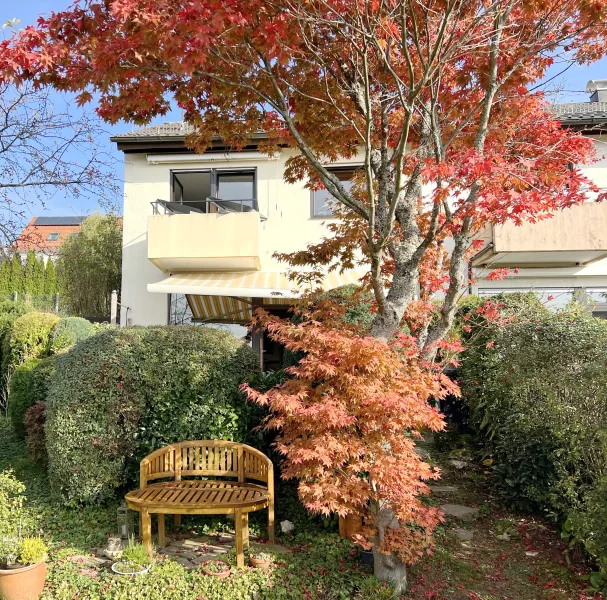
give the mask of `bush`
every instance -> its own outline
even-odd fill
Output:
[[[11,378],[8,411],[15,432],[21,438],[25,437],[26,431],[24,420],[27,410],[39,401],[45,401],[51,380],[55,372],[56,357],[49,357],[43,360],[32,359],[21,365],[17,366]]]
[[[227,439],[246,441],[253,424],[259,423],[254,409],[245,403],[237,385],[258,371],[258,358],[253,351],[231,335],[215,329],[184,326],[149,328],[109,329],[82,342],[58,360],[56,373],[48,394],[46,431],[51,485],[66,503],[100,503],[112,497],[120,486],[137,483],[138,462],[151,451],[174,442],[190,439]]]
[[[55,314],[40,312],[30,312],[21,316],[14,321],[9,333],[5,336],[3,350],[3,362],[2,367],[4,373],[32,358],[43,358],[50,354],[50,338],[54,327],[59,320]]]
[[[33,461],[44,466],[47,462],[46,439],[45,433],[46,411],[46,403],[39,401],[29,408],[25,414],[24,421],[26,432],[26,442],[28,454]]]
[[[607,322],[590,316],[585,310],[574,306],[558,313],[536,312],[534,318],[517,319],[494,331],[494,345],[473,347],[471,358],[465,358],[462,381],[464,396],[472,405],[475,424],[487,451],[495,457],[495,482],[504,500],[510,505],[523,509],[539,509],[554,520],[567,523],[572,535],[584,543],[590,553],[607,564],[607,555],[596,542],[596,535],[607,535],[606,504],[599,490],[603,486],[607,470],[607,373],[605,359],[607,352]]]
[[[55,326],[51,334],[50,353],[55,354],[65,351],[74,346],[81,341],[90,337],[96,332],[96,327],[86,319],[78,317],[67,317],[59,320]]]

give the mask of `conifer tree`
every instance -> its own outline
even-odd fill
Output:
[[[15,253],[12,258],[10,264],[10,293],[16,293],[22,297],[25,293],[25,273],[23,264],[19,254]]]
[[[11,269],[10,268],[11,264],[9,258],[4,258],[0,263],[0,298],[3,298],[7,296],[11,293],[10,278]]]
[[[49,296],[57,293],[57,275],[55,267],[53,260],[49,258],[46,263],[44,282],[44,295]]]
[[[36,267],[37,260],[35,252],[31,249],[27,254],[25,263],[24,268],[24,290],[25,294],[32,296],[36,295],[35,285]]]

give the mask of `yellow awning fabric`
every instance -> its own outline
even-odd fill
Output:
[[[195,319],[212,320],[219,322],[228,322],[249,321],[252,316],[252,303],[254,298],[264,298],[263,305],[272,305],[289,304],[302,295],[303,289],[297,289],[297,284],[289,279],[286,273],[281,271],[259,271],[255,272],[202,272],[173,274],[166,279],[154,284],[148,284],[148,291],[153,293],[176,294],[185,294]],[[322,284],[323,289],[328,290],[348,284],[357,284],[365,271],[349,271],[342,274],[329,272]]]

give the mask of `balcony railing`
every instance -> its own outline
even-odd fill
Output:
[[[179,202],[169,201],[159,199],[151,203],[154,215],[179,214],[210,214],[217,213],[224,214],[238,212],[258,212],[256,199],[244,199],[226,200],[208,197],[204,200],[194,201],[189,201],[187,204]]]

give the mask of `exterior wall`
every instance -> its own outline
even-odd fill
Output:
[[[153,213],[152,202],[158,199],[170,200],[170,170],[257,168],[257,197],[260,214],[267,219],[261,221],[259,228],[259,255],[262,270],[278,270],[286,268],[273,257],[274,252],[291,252],[305,248],[307,244],[317,242],[328,233],[326,226],[333,218],[312,218],[311,213],[311,192],[304,188],[304,182],[296,185],[287,184],[283,178],[285,163],[290,154],[284,151],[278,158],[261,157],[254,152],[255,160],[246,160],[247,153],[243,151],[241,160],[236,153],[227,159],[221,155],[205,155],[195,158],[191,155],[175,155],[173,163],[164,162],[156,164],[153,155],[148,162],[146,154],[125,154],[125,184],[122,293],[122,323],[136,325],[156,325],[167,324],[168,312],[168,300],[166,296],[147,292],[147,283],[155,283],[165,278],[166,274],[148,260],[148,219]],[[129,307],[126,319],[125,307]]]
[[[533,289],[545,292],[556,299],[559,290],[570,290],[582,288],[589,291],[598,290],[595,294],[601,294],[607,291],[607,257],[591,263],[585,266],[574,267],[522,268],[516,274],[512,271],[504,280],[492,281],[485,279],[492,269],[473,269],[473,275],[476,281],[471,292],[484,294],[511,289]],[[607,188],[607,135],[600,136],[592,136],[595,141],[598,161],[590,165],[580,165],[582,172],[601,188]],[[560,297],[566,297],[564,291]]]

